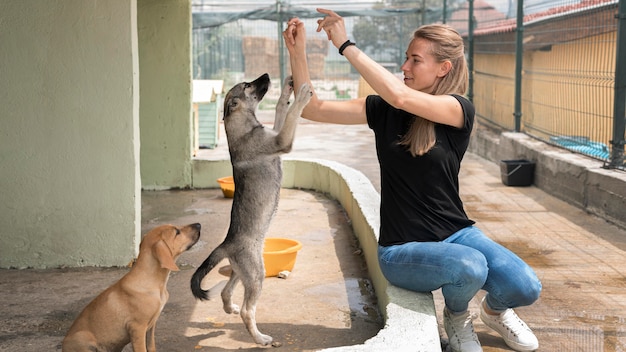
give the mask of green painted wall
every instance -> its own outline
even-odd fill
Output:
[[[141,146],[141,165],[142,185],[144,190],[156,190],[174,188],[185,188],[191,186],[192,127],[191,84],[191,24],[191,0],[178,1],[164,0],[138,0],[138,23],[141,97],[140,106]]]
[[[140,234],[139,124],[139,70],[136,15],[136,0],[21,0],[0,2],[0,198],[0,267],[113,266],[126,264],[136,255]]]

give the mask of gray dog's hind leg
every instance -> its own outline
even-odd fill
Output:
[[[265,273],[262,253],[262,249],[259,248],[259,253],[242,251],[240,257],[246,257],[244,265],[239,265],[235,258],[231,258],[232,271],[231,278],[222,292],[222,298],[224,305],[224,310],[228,313],[239,313],[246,328],[256,343],[265,346],[273,343],[273,338],[260,332],[256,323],[256,308],[257,302],[261,294]],[[232,292],[234,287],[234,283],[240,281],[244,288],[244,294],[243,303],[240,309],[235,310],[229,312],[228,309],[234,306],[231,301]]]
[[[261,293],[261,286],[256,281],[252,280],[247,282],[242,281],[245,287],[243,304],[240,315],[247,329],[257,344],[265,346],[273,342],[273,338],[260,332],[257,327],[255,314],[256,312],[256,303],[258,300]]]
[[[226,313],[231,314],[240,314],[240,307],[232,302],[232,296],[234,289],[239,281],[239,277],[236,270],[232,270],[229,279],[227,283],[221,292],[221,296],[223,304],[223,308]]]

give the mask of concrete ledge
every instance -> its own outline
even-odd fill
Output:
[[[553,196],[574,205],[621,227],[626,229],[626,218],[624,218],[624,204],[626,204],[626,175],[623,171],[603,169],[603,162],[550,145],[521,133],[508,132],[497,135],[487,130],[477,129],[471,139],[469,151],[498,164],[500,160],[515,159],[524,159],[536,162],[534,185]]]
[[[402,289],[389,284],[380,271],[377,258],[380,196],[371,183],[361,172],[336,162],[317,159],[295,159],[283,158],[283,187],[315,190],[326,194],[339,201],[351,220],[354,233],[358,238],[364,254],[370,276],[377,296],[379,307],[385,319],[385,326],[378,334],[361,345],[345,346],[328,349],[322,351],[365,351],[380,350],[397,351],[408,350],[418,352],[441,352],[441,346],[433,297],[431,293],[418,293]],[[193,167],[193,188],[214,188],[219,187],[215,179],[232,174],[230,160],[207,160],[195,159]]]

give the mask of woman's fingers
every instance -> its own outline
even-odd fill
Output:
[[[332,16],[339,17],[338,14],[331,10],[322,8],[317,8],[316,11],[326,15],[328,16]]]
[[[288,25],[286,29],[283,32],[283,36],[286,41],[290,44],[295,45],[294,30],[294,26],[290,25]]]
[[[317,21],[318,25],[316,32],[321,32],[321,30],[324,30],[326,32],[328,41],[329,40],[331,40],[331,37],[330,28],[325,28],[325,26],[324,19],[321,19]]]
[[[299,36],[303,38],[305,35],[304,22],[300,21],[300,18],[295,17],[287,21],[287,27],[283,32],[283,38],[285,39],[285,43],[288,44],[288,47],[293,47],[297,45],[296,39]]]
[[[327,34],[328,40],[332,40],[332,33],[333,29],[337,29],[341,32],[346,30],[343,27],[343,18],[333,11],[328,9],[320,8],[316,8],[318,12],[326,15],[324,18],[317,20],[318,25],[317,32],[324,30]]]
[[[296,43],[295,37],[297,34],[298,29],[297,27],[303,23],[297,18],[291,18],[287,23],[287,27],[283,32],[283,36],[286,41],[290,44],[295,45]]]

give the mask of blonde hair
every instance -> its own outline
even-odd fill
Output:
[[[440,63],[447,61],[451,63],[451,69],[436,85],[431,94],[435,95],[454,94],[463,95],[466,93],[468,82],[468,71],[464,53],[464,46],[463,39],[456,30],[449,26],[444,24],[432,24],[422,26],[415,31],[411,40],[422,39],[428,40],[431,44],[431,55]],[[398,144],[407,146],[413,156],[419,156],[424,154],[434,147],[436,142],[435,127],[434,123],[421,117],[416,116],[408,131],[407,131]]]

